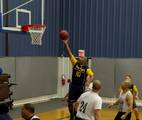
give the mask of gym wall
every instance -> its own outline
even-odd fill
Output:
[[[68,58],[64,57],[15,57],[3,57],[5,58],[0,58],[0,67],[3,68],[4,73],[8,73],[12,75],[11,76],[10,81],[17,84],[16,86],[12,86],[13,91],[14,91],[13,97],[15,100],[28,99],[26,98],[37,97],[47,95],[59,94],[58,95],[58,97],[64,97],[64,96],[68,91],[68,83],[66,83],[66,86],[62,86],[61,79],[61,74],[65,74],[67,78],[71,78],[72,68],[72,66]],[[95,74],[95,78],[101,80],[102,82],[102,89],[101,96],[108,97],[116,97],[117,95],[118,88],[123,78],[124,73],[125,74],[132,74],[133,78],[134,78],[133,82],[138,86],[140,97],[142,97],[141,95],[142,87],[141,89],[142,81],[142,59],[121,59],[99,58],[94,58],[96,59],[92,59],[91,66]]]
[[[30,98],[35,97],[46,95],[50,95],[55,94],[57,93],[58,77],[58,58],[52,57],[19,57],[15,58],[13,57],[10,57],[6,58],[0,58],[0,65],[4,72],[5,73],[11,74],[11,82],[13,82],[17,84],[16,86],[12,86],[13,91],[13,95],[12,97],[17,100],[20,99]]]

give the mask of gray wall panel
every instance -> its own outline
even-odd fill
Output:
[[[134,80],[133,81],[137,86],[139,90],[140,96],[141,97],[142,97],[141,93],[142,89],[141,87],[142,83],[142,64],[142,59],[111,59],[98,58],[94,59],[96,60],[92,59],[92,68],[94,71],[96,79],[100,79],[102,82],[102,90],[101,94],[102,96],[113,97],[118,95],[118,89],[123,79],[123,76],[126,74],[131,74]]]
[[[10,81],[14,83],[16,83],[16,75],[15,70],[16,72],[15,63],[15,58],[13,57],[1,57],[0,60],[0,66],[3,70],[3,73],[7,73],[11,75]]]
[[[16,74],[17,84],[16,88],[14,92],[14,98],[17,99],[27,98],[40,96],[45,95],[56,94],[57,92],[57,87],[58,69],[58,62],[57,58],[38,57],[37,57],[23,57],[19,58],[16,58]]]
[[[121,81],[122,81],[124,74],[131,74],[133,78],[133,82],[137,85],[140,93],[140,97],[142,97],[141,93],[142,89],[141,85],[142,87],[142,59],[118,59],[120,60],[116,60],[116,69],[117,67],[116,72],[116,86],[119,86]]]
[[[114,71],[115,67],[114,64],[115,66],[114,62],[115,63],[114,59],[109,59],[99,58],[95,58],[97,59],[92,59],[92,68],[95,74],[95,78],[101,80],[102,84],[102,90],[101,95],[107,97],[114,97],[115,93],[114,91],[116,89],[113,87],[115,87],[114,83],[115,85],[114,78],[115,80]]]
[[[59,87],[63,87],[61,84],[61,80],[58,84],[58,79],[60,80],[61,79],[61,75],[64,74],[69,78],[71,78],[72,66],[68,58],[64,57],[57,58],[53,57],[3,57],[5,58],[0,58],[0,65],[5,73],[7,73],[11,74],[11,78],[10,80],[15,83],[17,83],[17,86],[13,86],[11,90],[14,90],[13,98],[16,99],[21,99],[25,98],[36,97],[44,95],[56,94],[57,92],[57,85],[61,86]],[[102,89],[101,96],[110,97],[114,97],[122,80],[124,74],[132,74],[133,78],[134,78],[134,82],[138,87],[140,93],[140,97],[142,97],[141,95],[142,87],[141,89],[142,81],[142,59],[118,59],[94,58],[96,59],[92,59],[92,68],[95,74],[95,78],[101,80],[102,82]],[[65,93],[69,92],[66,89]],[[61,95],[65,95],[60,93],[59,93]],[[58,91],[61,92],[63,91]]]

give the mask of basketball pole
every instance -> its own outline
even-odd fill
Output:
[[[0,33],[2,30],[3,24],[2,17],[2,13],[0,11]]]
[[[2,31],[3,25],[3,0],[0,0],[1,5],[0,8],[1,8],[0,11],[0,31]]]
[[[9,39],[8,32],[6,32],[5,35],[5,56],[9,56]],[[2,7],[5,7],[6,12],[8,9],[8,0],[4,1],[6,2],[6,4],[5,6]],[[5,21],[7,27],[8,25],[8,16],[6,16],[6,20]],[[2,16],[3,16],[3,15],[2,14]],[[3,27],[3,26],[2,25],[2,27]]]
[[[45,5],[44,7],[45,3],[45,0],[41,0],[41,24],[44,25],[44,11]]]

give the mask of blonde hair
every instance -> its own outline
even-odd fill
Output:
[[[93,87],[92,87],[94,91],[99,91],[101,88],[101,81],[99,80],[94,80],[93,83]]]
[[[127,74],[125,75],[123,76],[125,77],[129,77],[132,81],[132,75],[128,74]]]

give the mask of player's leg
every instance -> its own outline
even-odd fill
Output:
[[[115,120],[121,120],[121,116],[125,113],[121,112],[118,112],[114,119]]]
[[[68,108],[70,115],[70,120],[74,120],[74,110],[73,103],[76,102],[77,99],[76,94],[76,89],[72,84],[69,89],[68,103]]]
[[[131,111],[126,117],[124,120],[131,120]]]
[[[136,106],[133,110],[135,115],[136,120],[139,120],[139,111],[137,107]]]
[[[68,107],[70,114],[70,120],[74,120],[75,115],[76,117],[76,112],[74,106],[74,104],[73,103],[77,101],[77,100],[83,92],[84,88],[83,90],[83,85],[82,87],[74,85],[71,84],[69,91],[68,103]]]
[[[133,109],[135,116],[136,120],[139,120],[139,111],[136,104],[135,100],[134,99],[133,105]]]
[[[122,120],[121,117],[121,116],[125,114],[125,112],[118,112],[114,120]],[[131,120],[131,111],[126,117],[124,120]]]
[[[70,120],[74,120],[74,112],[73,103],[68,102],[68,107],[70,115]]]

